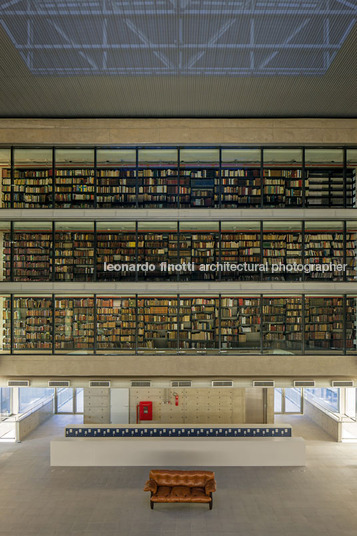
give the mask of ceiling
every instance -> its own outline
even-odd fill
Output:
[[[0,0],[0,117],[342,117],[357,117],[357,0],[75,0]]]

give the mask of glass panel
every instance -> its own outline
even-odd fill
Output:
[[[243,222],[234,221],[230,222],[221,222],[221,246],[220,261],[223,265],[228,262],[230,265],[237,264],[241,265],[242,270],[238,271],[226,270],[221,270],[221,278],[225,280],[233,280],[237,279],[244,280],[260,280],[260,274],[259,269],[256,265],[261,263],[260,222]]]
[[[275,388],[274,391],[274,413],[282,413],[283,409],[283,404],[282,406],[283,398],[283,389],[281,388]]]
[[[347,149],[347,165],[350,166],[357,167],[357,148],[353,149]]]
[[[329,297],[312,296],[306,297],[305,304],[305,349],[306,353],[325,353],[326,351],[330,353],[342,353],[344,344],[343,337],[343,299],[341,296],[337,297]]]
[[[177,222],[138,222],[138,263],[142,265],[143,270],[138,270],[138,280],[176,280],[180,270],[175,270],[167,265],[178,265],[178,243]],[[155,270],[150,271],[147,264],[155,266]]]
[[[56,390],[57,400],[57,413],[74,413],[74,388],[59,388]]]
[[[346,182],[346,199],[347,203],[346,206],[350,208],[356,207],[357,203],[356,196],[357,180],[357,149],[347,149],[347,159]]]
[[[348,281],[357,281],[357,221],[347,221],[346,224],[346,261],[347,265],[346,270],[346,277]]]
[[[140,207],[162,208],[173,207],[177,208],[178,200],[178,153],[177,149],[139,149],[139,156],[138,185],[138,201]]]
[[[199,269],[204,265],[217,263],[219,260],[219,226],[218,222],[180,222],[180,232],[179,236],[180,242],[179,247],[180,261],[185,267],[180,274],[180,279],[188,281],[191,280],[214,280],[219,278],[219,272],[215,271]]]
[[[309,271],[304,275],[307,280],[322,280],[343,281],[344,275],[344,243],[343,222],[320,222],[306,222],[305,227],[305,263],[310,265]]]
[[[218,313],[219,301],[218,297],[207,297],[203,298],[191,297],[182,297],[180,300],[180,327],[179,344],[180,352],[183,353],[195,351],[197,353],[205,353],[210,350],[217,350],[219,347],[219,322]]]
[[[56,222],[55,227],[55,277],[56,281],[92,281],[94,268],[94,226],[93,222]]]
[[[303,203],[302,161],[302,149],[265,149],[263,154],[264,162],[264,169],[263,173],[264,179],[264,196],[263,200],[264,206],[285,207],[301,207]]]
[[[52,149],[15,149],[14,154],[13,198],[13,204],[14,208],[47,208],[52,206],[52,190],[53,186],[52,175]]]
[[[343,149],[306,149],[305,154],[306,176],[306,202],[308,207],[344,206],[345,202],[345,194],[347,198],[347,207],[351,203],[349,190],[348,196],[344,189],[343,170]]]
[[[13,329],[14,353],[48,353],[52,351],[52,300],[51,296],[32,297],[24,297],[14,297]]]
[[[52,222],[41,222],[36,221],[32,222],[14,222],[13,233],[13,281],[52,281],[52,254],[53,250],[52,229]]]
[[[302,352],[302,301],[301,297],[285,296],[279,297],[263,297],[263,347],[264,353],[275,354],[296,354]]]
[[[92,297],[56,297],[55,302],[55,348],[57,353],[62,353],[85,354],[92,353],[94,345],[94,301]]]
[[[94,173],[94,149],[56,149],[56,183],[55,208],[69,208],[73,207],[84,208],[90,208],[94,207],[95,182]]]
[[[168,296],[164,296],[159,298],[156,297],[138,298],[138,350],[155,350],[155,353],[177,353],[177,338],[178,320],[177,316],[178,310],[178,304],[177,297]]]
[[[127,208],[136,206],[136,149],[97,149],[97,206],[101,208],[106,208],[125,207]]]
[[[12,391],[11,388],[0,388],[0,423],[3,419],[4,420],[10,416],[12,411],[11,404],[11,395]]]
[[[26,387],[24,388],[19,388],[19,412],[24,413],[28,411],[38,405],[53,397],[54,395],[54,389],[50,388],[38,388]]]
[[[263,222],[263,260],[268,266],[268,271],[263,272],[263,278],[270,280],[282,280],[286,281],[295,280],[301,281],[303,268],[302,261],[302,222],[286,221],[284,222]]]
[[[10,149],[0,148],[0,208],[11,208],[11,178],[10,159],[11,161]]]
[[[219,165],[219,149],[180,149],[180,208],[191,207],[201,207],[203,208],[219,206],[219,192],[220,188]]]
[[[326,409],[333,412],[339,412],[339,388],[304,388],[304,397],[316,403]]]
[[[136,272],[129,269],[129,264],[136,264],[136,226],[135,222],[97,222],[97,280],[102,281],[135,280]],[[124,269],[124,265],[127,265],[127,269]]]
[[[284,388],[285,404],[285,413],[302,413],[302,392],[300,388]]]
[[[347,296],[346,301],[346,349],[347,353],[351,354],[355,354],[357,351],[357,296]]]
[[[0,318],[2,318],[2,324],[0,336],[0,353],[2,354],[10,352],[11,344],[11,301],[9,296],[0,296]]]
[[[84,389],[82,388],[77,388],[75,389],[76,397],[76,406],[75,411],[77,414],[84,413]]]
[[[0,222],[0,281],[10,281],[11,273],[11,227],[10,222]]]
[[[256,296],[250,297],[228,297],[222,296],[221,301],[221,352],[235,350],[235,353],[260,353],[260,298]]]
[[[135,349],[136,325],[136,302],[135,297],[119,297],[97,297],[97,352],[106,354],[121,353],[132,353]]]
[[[222,164],[220,185],[221,203],[221,208],[251,207],[261,207],[261,190],[260,149],[222,149]]]

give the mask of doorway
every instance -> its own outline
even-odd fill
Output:
[[[84,392],[83,388],[56,388],[55,393],[55,414],[84,414]]]
[[[274,397],[274,414],[303,414],[303,393],[301,388],[275,388]]]

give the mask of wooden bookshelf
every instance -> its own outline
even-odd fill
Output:
[[[352,184],[349,180],[347,192],[345,192],[344,185],[343,170],[330,169],[326,168],[309,168],[306,173],[306,205],[309,207],[343,207],[345,194],[350,200],[352,193]],[[351,201],[348,201],[347,205],[349,205]]]
[[[68,351],[79,350],[92,350],[94,347],[94,299],[89,297],[77,298],[62,298],[57,297],[55,301],[55,348],[59,353]]]
[[[247,231],[230,231],[221,229],[221,263],[228,262],[232,264],[248,262],[246,263],[261,263],[260,231],[249,230]],[[260,280],[260,272],[257,271],[253,272],[226,272],[222,271],[221,276],[222,280],[230,280],[234,279],[247,280]],[[218,252],[215,253],[218,257]]]
[[[346,275],[347,281],[357,281],[357,230],[348,230],[347,228],[346,235],[346,261],[347,265],[346,270]]]
[[[305,304],[305,346],[307,351],[337,350],[341,352],[344,346],[343,333],[343,297],[306,297]]]
[[[260,298],[256,297],[248,298],[241,297],[239,298],[221,297],[221,350],[237,349],[243,352],[255,352],[260,353]]]
[[[52,206],[52,190],[53,186],[52,175],[52,169],[37,168],[21,169],[14,169],[13,180],[11,186],[11,170],[7,168],[2,170],[2,208],[11,208],[11,189],[13,198],[13,208],[47,208]]]
[[[260,168],[223,168],[221,171],[220,183],[221,201],[221,208],[255,207],[256,208],[261,206],[261,185]]]
[[[203,350],[219,347],[219,329],[218,310],[219,302],[218,298],[186,298],[184,297],[180,299],[180,333],[179,346],[180,350]]]
[[[300,352],[302,348],[302,301],[300,297],[292,297],[267,297],[263,298],[263,351],[266,353],[282,353],[287,352],[291,353]]]
[[[120,297],[97,297],[96,317],[97,327],[97,350],[99,353],[108,350],[128,350],[130,351],[135,350],[136,342],[136,299],[133,297],[124,298]]]
[[[357,297],[347,297],[346,300],[346,349],[347,353],[355,353],[357,350]]]
[[[100,208],[114,208],[119,207],[128,208],[136,206],[136,169],[128,168],[100,168],[97,172],[97,206]]]
[[[263,172],[263,179],[264,183],[263,192],[263,206],[282,207],[298,207],[303,205],[303,186],[302,173],[301,169],[287,169],[265,168]],[[305,181],[305,185],[307,185],[308,181]]]
[[[11,302],[10,298],[2,298],[2,336],[0,342],[0,348],[1,352],[6,353],[10,353],[11,347]]]
[[[55,231],[55,277],[56,281],[89,281],[93,280],[94,261],[94,233],[89,231]]]
[[[205,280],[214,280],[218,278],[218,272],[211,272],[199,271],[199,265],[202,264],[214,263],[218,261],[219,249],[219,235],[218,231],[203,231],[195,232],[182,229],[179,235],[179,249],[180,263],[184,263],[195,262],[195,271],[180,274],[180,278],[184,280],[192,280],[196,279]]]
[[[55,174],[55,179],[56,183],[55,188],[55,208],[90,208],[94,207],[95,201],[95,184],[94,169],[92,168],[80,169],[57,168]]]
[[[51,298],[18,298],[14,297],[13,322],[13,348],[14,352],[26,353],[33,350],[40,351],[52,351],[52,302]]]
[[[178,310],[178,306],[177,297],[166,297],[164,298],[150,297],[138,299],[137,321],[138,339],[138,349],[152,349],[158,352],[168,350],[177,350]]]
[[[97,229],[97,281],[104,281],[127,280],[135,280],[135,272],[125,271],[104,271],[104,263],[119,264],[136,264],[136,231],[102,230]]]
[[[138,263],[143,263],[148,262],[156,266],[156,270],[153,272],[138,272],[138,280],[168,280],[177,278],[177,272],[174,271],[170,272],[160,270],[160,263],[165,262],[177,264],[178,246],[178,241],[177,232],[154,230],[146,231],[138,229]]]
[[[178,174],[177,169],[171,167],[165,168],[159,167],[161,168],[147,168],[138,170],[138,201],[139,207],[162,208],[176,208],[178,201]]]
[[[214,168],[181,168],[179,180],[180,182],[180,189],[179,193],[180,199],[180,208],[198,208],[219,207],[219,197],[220,181],[219,172]]]
[[[314,264],[320,264],[334,262],[341,264],[344,262],[344,240],[343,231],[313,230],[306,229],[305,234],[305,263]],[[322,272],[317,272],[313,271],[305,275],[305,279],[318,279],[338,281],[343,280],[343,272],[336,272],[332,271]]]
[[[273,264],[292,264],[295,262],[300,265],[302,261],[302,232],[289,230],[285,231],[267,230],[263,229],[263,246],[262,259],[268,264],[269,272],[264,272],[263,277],[272,280],[302,280],[302,272],[277,272],[273,274],[271,272],[271,268]]]
[[[25,231],[14,231],[13,240],[13,281],[48,281],[52,280],[52,231],[40,232],[37,230],[27,230]],[[10,233],[5,233],[4,238],[4,251],[5,255],[4,262],[4,274],[7,280],[10,280],[11,264],[10,256],[11,254],[11,238]]]

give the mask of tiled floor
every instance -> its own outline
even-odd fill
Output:
[[[50,468],[49,463],[49,442],[52,435],[61,435],[63,425],[74,421],[67,416],[56,416],[39,428],[21,444],[0,443],[0,536],[31,536],[73,535],[98,536],[237,536],[355,536],[357,532],[357,444],[339,444],[329,441],[329,437],[307,420],[293,416],[288,419],[299,433],[303,430],[307,443],[307,468],[215,468],[218,489],[215,495],[215,502],[212,512],[205,505],[159,505],[152,512],[149,507],[149,496],[141,490],[148,476],[148,468]]]

